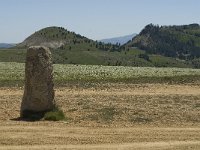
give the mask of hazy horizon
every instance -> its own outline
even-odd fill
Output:
[[[122,36],[140,32],[144,26],[150,23],[162,25],[178,25],[196,23],[200,24],[200,11],[199,9],[200,1],[190,0],[191,1],[185,0],[156,0],[152,1],[146,0],[105,0],[98,1],[94,0],[57,0],[59,1],[51,0],[19,0],[15,1],[11,0],[1,0],[0,11],[1,20],[0,33],[0,43],[18,43],[23,41],[27,37],[37,31],[45,27],[52,26],[60,26],[94,40],[98,40]]]

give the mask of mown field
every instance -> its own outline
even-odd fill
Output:
[[[55,99],[57,103],[63,110],[67,118],[66,120],[57,122],[42,121],[32,122],[21,121],[17,120],[19,116],[21,99],[23,95],[24,71],[24,63],[11,63],[0,63],[0,149],[72,149],[80,150],[84,149],[99,150],[111,149],[136,150],[200,150],[200,97],[200,70],[196,69],[164,68],[150,68],[105,66],[67,65],[54,64]]]

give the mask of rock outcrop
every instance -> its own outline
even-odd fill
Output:
[[[36,120],[39,116],[39,118],[41,117],[42,118],[46,112],[51,110],[54,109],[55,105],[54,96],[54,91],[53,86],[54,88],[53,79],[53,73],[52,75],[53,70],[51,53],[49,49],[45,47],[33,46],[35,47],[30,47],[27,51],[26,61],[25,72],[25,88],[23,97],[21,105],[21,115],[20,113],[21,118],[29,118],[35,117]]]

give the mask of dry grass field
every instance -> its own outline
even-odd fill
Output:
[[[86,149],[97,150],[112,149],[135,150],[200,150],[200,84],[140,84],[108,83],[85,87],[77,85],[73,85],[62,87],[56,87],[56,100],[58,104],[63,110],[67,117],[66,121],[52,122],[45,121],[29,122],[16,120],[19,116],[19,110],[24,88],[14,87],[13,88],[1,87],[0,90],[0,149],[59,149],[69,149],[78,150]]]

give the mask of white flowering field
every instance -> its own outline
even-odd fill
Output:
[[[114,66],[104,66],[84,65],[54,65],[54,70],[56,79],[57,78],[63,78],[68,80],[85,79],[105,80],[114,79],[128,79],[142,77],[171,77],[175,76],[194,75],[200,75],[200,69],[179,68],[162,68],[142,67],[134,67]]]
[[[60,81],[60,82],[71,81],[129,81],[134,80],[136,81],[142,79],[148,78],[150,80],[151,78],[155,79],[160,78],[166,79],[167,78],[188,77],[186,78],[191,77],[191,78],[200,76],[200,69],[180,68],[163,68],[141,67],[134,67],[112,66],[106,66],[84,65],[67,65],[55,64],[54,67],[54,78],[55,82]],[[6,83],[13,82],[23,82],[24,78],[25,63],[19,63],[1,62],[0,65],[0,81],[6,84]]]

